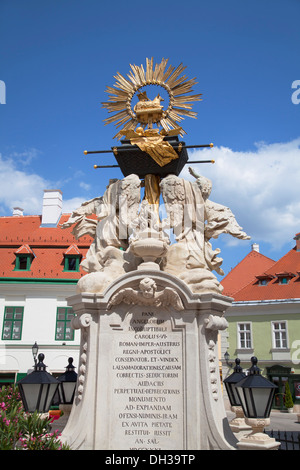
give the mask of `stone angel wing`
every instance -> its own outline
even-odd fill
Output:
[[[184,309],[184,307],[180,297],[177,292],[173,289],[169,287],[167,287],[162,291],[157,293],[155,297],[155,302],[157,306],[168,307],[172,307],[176,310],[179,311]]]
[[[139,292],[131,288],[126,288],[122,289],[114,295],[113,295],[108,304],[108,309],[112,307],[110,306],[121,304],[119,303],[123,302],[130,305],[131,304],[137,304],[140,298],[139,293]]]
[[[207,200],[205,206],[206,215],[205,238],[207,241],[211,238],[216,238],[222,233],[229,234],[236,238],[243,239],[250,239],[250,237],[243,231],[242,227],[238,224],[234,215],[229,208],[214,202]]]
[[[71,233],[78,239],[82,236],[89,235],[94,239],[96,231],[97,220],[88,218],[87,215],[97,214],[101,205],[103,202],[103,197],[98,197],[82,203],[80,207],[74,211],[72,213],[68,220],[65,223],[61,224],[61,228],[64,229],[68,228],[75,224],[75,225]]]

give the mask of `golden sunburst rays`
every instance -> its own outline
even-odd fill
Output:
[[[201,101],[202,94],[191,94],[193,86],[197,83],[195,78],[189,79],[181,73],[187,68],[181,64],[176,68],[170,65],[167,68],[168,60],[163,58],[161,62],[154,65],[153,58],[150,59],[146,58],[146,69],[142,66],[130,65],[130,70],[126,78],[118,72],[114,77],[116,81],[113,87],[107,87],[105,91],[109,94],[109,100],[100,104],[113,115],[104,120],[105,125],[113,123],[119,131],[115,137],[119,139],[124,135],[122,131],[134,130],[140,123],[139,119],[132,108],[132,100],[135,94],[142,88],[149,85],[155,85],[160,86],[167,92],[169,99],[168,106],[154,122],[168,133],[171,129],[178,129],[180,136],[186,133],[178,124],[186,117],[196,118],[197,113],[192,111],[192,106],[195,101]]]

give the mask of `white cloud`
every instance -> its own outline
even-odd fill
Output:
[[[0,154],[0,207],[2,215],[9,215],[13,208],[17,206],[22,207],[24,211],[30,214],[40,214],[42,204],[43,190],[48,187],[48,182],[37,174],[31,173],[17,169],[14,160],[10,158],[4,160]]]
[[[80,182],[79,185],[79,187],[85,190],[85,191],[89,191],[91,189],[91,185],[87,183],[83,182]]]
[[[290,142],[273,144],[257,143],[255,151],[243,152],[234,151],[228,148],[220,147],[190,153],[190,160],[215,159],[215,164],[190,164],[196,171],[212,180],[213,188],[210,198],[211,200],[230,207],[238,222],[251,237],[255,241],[262,241],[269,242],[273,248],[279,248],[292,239],[295,234],[300,231],[300,204],[299,193],[300,171],[300,137]],[[180,175],[187,179],[193,180],[188,171],[188,164]]]
[[[83,202],[85,202],[85,199],[79,197],[75,197],[67,200],[63,200],[63,213],[71,213],[75,210],[80,207]]]
[[[49,181],[35,173],[22,169],[22,164],[26,166],[31,158],[35,158],[36,152],[32,149],[27,152],[9,154],[10,158],[4,158],[0,153],[0,215],[12,215],[13,207],[21,207],[24,211],[24,215],[37,215],[42,213],[42,209],[44,189],[61,189],[57,183]],[[80,206],[83,201],[80,197],[63,200],[63,212],[69,213]]]

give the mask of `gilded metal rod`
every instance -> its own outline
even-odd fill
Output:
[[[97,165],[94,165],[95,170],[96,169],[99,168],[119,168],[119,165],[105,165],[101,166]]]
[[[200,161],[188,161],[184,164],[202,163],[215,163],[215,160],[204,160]],[[119,165],[94,165],[94,167],[95,169],[100,168],[119,168]]]
[[[178,145],[174,145],[173,147],[174,149],[181,148],[181,149],[186,148],[203,148],[208,147],[212,148],[214,144],[198,145],[183,146],[179,143]],[[90,151],[85,150],[83,153],[86,155],[88,154],[103,153],[112,153],[115,151],[111,149],[110,150],[106,150]],[[124,151],[128,151],[128,147],[127,149],[119,147],[117,149],[118,152]],[[135,151],[140,149],[138,147],[134,147],[130,150],[134,150]]]

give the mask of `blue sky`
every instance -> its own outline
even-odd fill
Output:
[[[190,159],[215,158],[216,164],[194,165],[195,169],[211,179],[213,184],[212,200],[230,207],[252,241],[238,241],[222,235],[213,245],[222,248],[223,266],[226,273],[251,250],[251,243],[258,242],[263,254],[276,260],[294,245],[293,237],[300,229],[299,183],[300,179],[300,107],[296,81],[300,79],[299,47],[300,41],[300,2],[296,0],[220,0],[154,1],[150,2],[91,0],[0,0],[0,79],[6,85],[6,103],[0,105],[0,215],[10,215],[13,207],[21,204],[25,214],[37,214],[41,212],[43,189],[62,189],[65,211],[79,207],[81,202],[103,194],[109,178],[122,178],[121,170],[94,170],[93,164],[115,164],[113,155],[83,156],[83,150],[110,149],[114,144],[115,126],[104,126],[103,120],[109,115],[100,103],[107,100],[106,85],[113,86],[116,71],[126,76],[130,69],[129,64],[144,65],[146,57],[153,57],[156,63],[167,57],[171,65],[185,64],[188,78],[197,77],[196,93],[203,93],[203,100],[193,106],[199,118],[185,120],[183,126],[187,133],[185,140],[189,146],[214,142],[214,150],[190,151]],[[186,168],[181,176],[190,178]]]

